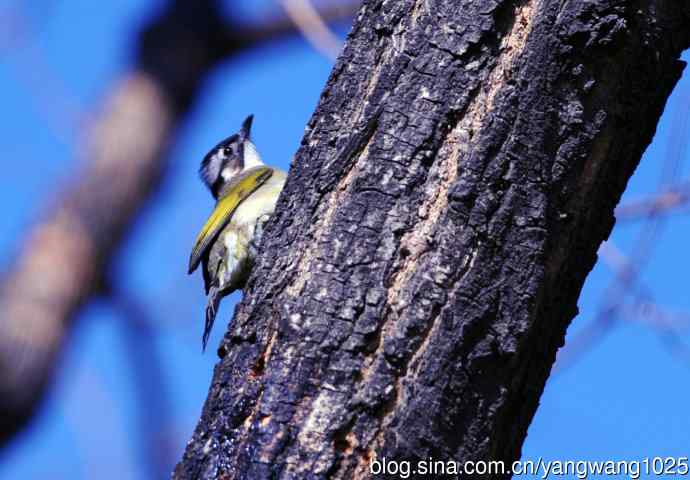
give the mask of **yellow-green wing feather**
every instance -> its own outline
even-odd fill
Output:
[[[240,203],[269,179],[274,172],[271,168],[262,166],[249,170],[236,181],[230,184],[218,201],[213,211],[198,235],[190,257],[188,273],[192,273],[198,266],[204,254],[215,238],[227,224]]]

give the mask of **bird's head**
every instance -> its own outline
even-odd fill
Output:
[[[250,139],[250,133],[253,115],[249,115],[243,123],[239,131],[222,141],[206,154],[200,165],[200,176],[215,198],[219,196],[224,186],[242,171],[263,163],[254,145]]]

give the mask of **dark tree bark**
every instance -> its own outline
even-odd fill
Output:
[[[683,68],[678,55],[690,44],[690,7],[678,0],[548,0],[536,1],[370,0],[365,3],[307,129],[263,246],[263,253],[219,351],[220,361],[198,426],[175,473],[175,478],[367,478],[371,458],[483,460],[516,460],[567,326],[577,312],[576,302],[586,275],[595,263],[597,247],[614,225],[613,210],[652,135],[665,103]]]

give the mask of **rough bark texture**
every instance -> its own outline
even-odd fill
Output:
[[[596,249],[614,225],[613,209],[652,135],[666,100],[684,68],[678,55],[690,42],[690,7],[676,0],[486,0],[370,0],[366,1],[308,127],[263,246],[263,254],[219,351],[220,361],[198,426],[175,473],[175,478],[367,478],[369,462],[374,456],[398,459],[516,460],[558,348],[575,313],[579,292],[596,259]]]

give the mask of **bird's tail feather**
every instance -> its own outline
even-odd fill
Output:
[[[220,301],[219,289],[215,286],[212,286],[209,291],[208,296],[208,301],[206,311],[205,325],[202,340],[203,351],[205,351],[207,344],[215,319],[218,309]]]

